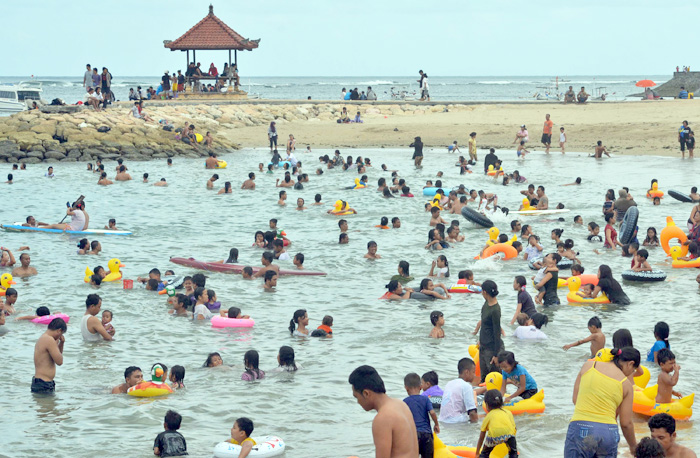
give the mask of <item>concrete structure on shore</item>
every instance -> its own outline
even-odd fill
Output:
[[[672,79],[656,87],[652,88],[657,95],[661,97],[677,97],[683,86],[686,90],[691,93],[695,93],[696,98],[700,96],[700,72],[674,72]],[[643,93],[633,94],[633,96],[643,96]]]

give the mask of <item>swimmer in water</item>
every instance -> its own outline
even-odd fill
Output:
[[[590,350],[591,358],[595,358],[597,352],[604,348],[605,344],[605,335],[601,332],[602,324],[600,320],[596,315],[588,321],[588,328],[590,335],[583,339],[577,340],[576,342],[562,346],[565,351],[573,347],[581,345],[590,341]]]
[[[432,325],[434,326],[429,335],[430,338],[444,338],[445,334],[443,328],[445,323],[444,314],[439,311],[433,311],[430,315],[430,320]]]
[[[440,213],[440,208],[433,206],[430,211],[431,213],[431,218],[429,224],[429,225],[434,227],[438,224],[447,224],[445,220],[441,218]]]
[[[308,209],[304,205],[305,202],[303,198],[298,198],[297,201],[297,206],[295,209],[295,210],[302,211]]]
[[[165,178],[161,178],[159,182],[154,183],[154,186],[163,187],[167,187],[168,185],[168,184]]]
[[[581,185],[581,183],[582,179],[579,177],[577,177],[575,181],[572,183],[570,183],[562,185],[563,186],[568,186]]]
[[[283,190],[279,192],[279,199],[277,203],[277,204],[281,206],[285,206],[286,204],[287,195],[286,191]]]
[[[605,146],[603,146],[602,141],[599,140],[594,150],[594,154],[588,157],[591,157],[600,159],[604,153],[607,157],[611,157]]]
[[[478,190],[478,195],[480,199],[479,201],[478,208],[481,208],[482,202],[486,201],[485,209],[489,210],[489,204],[493,203],[494,207],[498,205],[498,198],[496,194],[492,193],[486,193],[482,190]]]
[[[227,194],[232,193],[232,188],[231,183],[232,182],[228,181],[224,183],[224,188],[222,188],[216,193],[219,194]]]
[[[277,274],[279,274],[279,266],[272,264],[274,257],[272,252],[267,251],[262,254],[261,262],[263,266],[258,272],[253,275],[253,278],[258,278],[264,276],[267,271],[273,271]]]
[[[218,174],[213,174],[211,178],[207,181],[206,186],[207,189],[213,189],[214,185],[214,181],[215,183],[219,178]]]

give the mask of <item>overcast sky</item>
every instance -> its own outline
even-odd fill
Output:
[[[434,76],[608,75],[669,75],[676,65],[700,66],[691,60],[692,50],[700,37],[700,29],[691,22],[700,12],[700,2],[622,1],[500,1],[444,0],[433,2],[422,0],[355,0],[349,3],[330,0],[279,0],[229,1],[214,2],[214,13],[245,38],[262,39],[258,50],[238,53],[241,76],[388,76],[414,75],[420,67]],[[105,0],[93,3],[73,0],[9,0],[3,2],[3,52],[0,75],[81,76],[86,63],[109,68],[113,75],[159,75],[165,70],[185,69],[185,53],[164,49],[162,40],[178,38],[207,14],[210,0]],[[206,69],[213,60],[220,69],[227,57],[226,51],[201,51],[196,57]]]

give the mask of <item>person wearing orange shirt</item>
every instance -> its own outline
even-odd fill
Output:
[[[553,121],[550,120],[550,114],[546,114],[546,119],[544,123],[542,137],[541,142],[545,147],[545,153],[549,155],[549,151],[551,144],[551,140],[553,124]]]

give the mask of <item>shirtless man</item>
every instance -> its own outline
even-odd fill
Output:
[[[115,181],[128,181],[132,179],[132,178],[129,173],[126,172],[126,166],[122,165],[120,166],[119,167],[118,172],[115,177]]]
[[[37,222],[35,218],[32,216],[28,216],[26,219],[26,223],[23,223],[22,226],[27,227],[33,227],[44,226],[48,225],[47,223],[39,222]]]
[[[161,180],[155,183],[154,182],[154,186],[163,187],[167,187],[168,185],[168,184],[165,178],[161,178]]]
[[[251,171],[248,175],[249,179],[245,180],[242,184],[241,189],[247,189],[254,190],[255,188],[255,174]]]
[[[73,205],[67,209],[66,214],[71,217],[70,223],[62,223],[47,225],[42,225],[39,223],[40,226],[47,229],[56,229],[78,231],[82,231],[88,228],[89,222],[89,216],[85,210],[85,206],[84,201],[80,200],[73,203]]]
[[[112,389],[112,394],[123,394],[127,393],[128,389],[142,382],[143,382],[143,374],[140,368],[135,366],[130,366],[125,370],[124,375],[125,383],[118,385]]]
[[[545,147],[545,153],[549,155],[549,151],[551,144],[551,140],[553,124],[553,121],[550,120],[550,114],[546,114],[545,121],[543,127],[543,132],[541,140],[542,143]]]
[[[115,168],[115,172],[119,172],[121,167],[123,164],[124,160],[120,158],[118,159],[117,160],[117,165]],[[125,169],[126,171],[126,167],[125,165]]]
[[[674,418],[664,412],[653,416],[649,419],[648,424],[651,433],[651,437],[659,442],[664,450],[666,458],[697,458],[697,454],[690,449],[676,443],[676,422]]]
[[[106,172],[101,172],[101,174],[97,184],[100,185],[105,186],[114,184],[113,181],[109,180],[107,177],[107,176]]]
[[[547,210],[548,208],[548,198],[545,193],[545,188],[542,186],[538,186],[537,191],[538,203],[536,208],[539,210]]]
[[[87,296],[86,303],[86,313],[82,318],[80,326],[82,335],[84,341],[93,342],[99,341],[103,339],[107,341],[112,341],[113,338],[104,327],[101,321],[96,315],[100,312],[102,301],[99,295],[95,294],[91,294]]]
[[[205,168],[208,169],[215,169],[218,163],[218,160],[215,153],[209,153],[209,157],[206,159],[205,164]]]
[[[279,266],[272,264],[273,259],[274,261],[274,256],[272,252],[267,251],[262,254],[261,260],[263,267],[258,272],[253,275],[253,278],[258,278],[265,275],[266,271],[273,271],[279,274]]]
[[[11,274],[14,277],[26,277],[30,276],[37,275],[37,270],[33,267],[30,266],[30,255],[27,253],[22,253],[20,257],[21,266],[14,269]]]
[[[38,340],[35,346],[34,355],[35,374],[32,380],[31,393],[43,393],[48,394],[55,392],[55,384],[54,379],[56,372],[56,365],[63,365],[63,351],[65,339],[63,335],[67,330],[66,322],[61,318],[55,318],[49,324],[47,329]]]
[[[602,154],[609,156],[607,157],[611,157],[607,150],[605,146],[602,145],[602,141],[597,141],[597,146],[595,147],[594,154],[592,157],[597,158],[602,158]]]
[[[264,278],[264,282],[263,287],[265,291],[269,292],[274,291],[277,284],[278,274],[271,270],[265,273]]]
[[[218,174],[213,174],[211,178],[207,181],[206,186],[207,189],[213,189],[214,185],[214,181],[215,183],[219,178]]]
[[[286,205],[287,194],[286,191],[283,190],[279,192],[279,196],[278,205],[282,206]]]
[[[373,367],[365,365],[357,368],[350,374],[348,381],[352,386],[353,396],[365,411],[376,410],[377,414],[373,420],[372,429],[376,458],[414,458],[418,456],[418,442],[416,428],[411,411],[403,401],[387,396],[383,381],[377,372]]]

